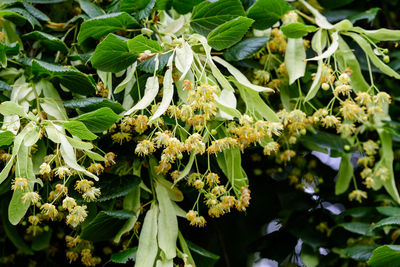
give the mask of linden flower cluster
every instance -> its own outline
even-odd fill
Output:
[[[193,127],[197,130],[201,130],[206,124],[209,121],[217,114],[217,107],[215,103],[215,95],[218,91],[218,86],[210,86],[209,84],[205,83],[197,87],[193,87],[192,81],[185,80],[182,87],[187,93],[187,104],[182,105],[178,108],[171,106],[168,111],[168,112],[171,117],[174,116],[178,118],[182,121]]]
[[[95,266],[101,263],[101,258],[99,257],[94,257],[92,254],[94,247],[92,243],[86,240],[81,239],[79,236],[75,237],[69,236],[65,236],[66,244],[69,249],[66,253],[66,257],[69,259],[70,263],[74,262],[75,261],[79,258],[80,255],[81,259],[81,263],[85,266]]]

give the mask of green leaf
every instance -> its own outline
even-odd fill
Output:
[[[193,10],[190,24],[193,29],[197,32],[205,36],[209,34],[212,30],[226,22],[231,20],[239,16],[246,16],[242,5],[239,0],[220,0],[213,3],[205,1],[195,6]]]
[[[118,10],[130,13],[143,9],[147,6],[150,1],[151,0],[122,0],[120,4],[120,9]]]
[[[247,16],[255,20],[253,27],[260,30],[269,28],[281,19],[283,15],[287,13],[292,8],[283,0],[256,0],[258,1],[247,10]]]
[[[194,265],[195,263],[192,256],[189,248],[188,245],[180,231],[179,230],[178,235],[179,243],[183,253],[184,253],[188,256],[187,259],[189,264],[193,264]]]
[[[79,0],[79,3],[82,10],[91,18],[97,17],[100,16],[105,15],[105,13],[103,9],[102,9],[97,5],[89,0]]]
[[[351,156],[351,154],[347,153],[343,155],[340,164],[338,176],[335,186],[335,193],[336,195],[344,193],[348,188],[351,180],[353,176],[353,166],[350,160]]]
[[[35,26],[40,28],[41,26],[40,22],[33,16],[27,11],[24,9],[23,8],[11,7],[12,8],[7,8],[6,12],[7,11],[9,11],[18,13],[24,17],[30,24],[33,29]],[[15,23],[18,24],[19,22]],[[14,20],[14,17],[13,18]]]
[[[346,230],[350,232],[362,235],[371,235],[368,232],[370,228],[370,224],[362,222],[350,222],[346,223],[341,223],[339,226],[343,227]]]
[[[296,22],[295,23],[291,23],[280,28],[285,35],[289,38],[299,38],[303,37],[309,33],[312,32],[314,32],[318,29],[314,26],[310,25],[306,25],[302,23]]]
[[[97,110],[104,107],[107,107],[111,109],[116,113],[118,114],[124,111],[124,109],[121,104],[115,101],[109,99],[97,97],[92,97],[88,98],[80,98],[74,99],[64,102],[64,106],[68,108],[75,109],[79,109],[85,112],[88,112]]]
[[[25,17],[21,15],[16,12],[9,10],[0,10],[0,18],[3,18],[10,21],[14,23],[18,26],[22,26],[25,24],[26,20],[26,18]]]
[[[308,134],[300,138],[301,143],[302,142],[309,142],[315,144],[316,146],[321,148],[319,151],[322,149],[328,149],[332,152],[337,153],[345,153],[344,146],[349,145],[350,145],[349,141],[346,139],[342,138],[338,135],[320,131],[316,131],[315,133]]]
[[[372,230],[384,227],[385,226],[391,226],[396,225],[396,226],[400,225],[400,216],[391,216],[393,217],[388,217],[381,220],[377,222],[377,223],[370,227],[371,231]]]
[[[16,226],[10,224],[10,222],[9,222],[6,214],[1,214],[2,226],[8,239],[13,243],[15,247],[19,249],[25,253],[29,255],[33,255],[34,254],[30,247],[26,244],[24,240],[19,233]],[[3,199],[1,207],[3,213],[7,210],[7,202]]]
[[[269,38],[267,37],[252,37],[244,40],[227,49],[224,53],[223,55],[226,60],[231,61],[238,61],[243,60],[252,56],[262,49],[266,44]]]
[[[32,5],[24,1],[22,3],[25,9],[36,18],[43,21],[50,21],[50,18],[44,13],[38,9],[36,8]]]
[[[96,215],[96,217],[87,225],[83,229],[81,235],[81,239],[89,240],[95,242],[105,241],[111,239],[118,232],[119,228],[123,226],[126,221],[134,215],[134,213],[130,211],[120,210],[115,211],[102,211]]]
[[[71,134],[81,139],[86,140],[93,140],[97,138],[97,136],[88,130],[84,123],[83,123],[79,121],[68,121],[70,122],[63,123],[63,127]]]
[[[240,41],[246,33],[254,21],[254,20],[244,17],[238,17],[220,25],[216,28],[210,32],[207,38],[208,44],[212,47],[217,50],[222,50],[230,47]]]
[[[114,113],[111,109],[107,107],[103,107],[95,111],[83,114],[71,120],[75,120],[83,122],[91,132],[95,133],[99,133],[108,130],[117,120],[121,118],[122,117]]]
[[[5,82],[0,80],[0,91],[12,91],[12,87]]]
[[[31,246],[33,251],[38,251],[46,249],[50,246],[50,243],[52,235],[52,228],[50,228],[46,231],[44,231],[40,233],[36,236],[34,238]]]
[[[115,263],[125,264],[130,260],[136,260],[136,255],[138,247],[134,247],[117,253],[112,254],[111,257],[111,261]]]
[[[377,210],[380,214],[388,216],[400,216],[400,207],[383,206],[381,207],[376,207]]]
[[[10,131],[0,132],[0,147],[5,146],[9,146],[13,142],[15,135]]]
[[[306,54],[304,46],[303,39],[301,38],[295,39],[289,38],[287,42],[287,46],[285,56],[285,64],[289,77],[289,84],[293,83],[298,79],[304,76],[306,67],[306,62],[304,61],[306,58]]]
[[[173,52],[167,52],[169,53],[162,54],[158,54],[138,64],[137,68],[145,72],[153,74],[156,70],[157,71],[161,71],[166,66],[169,59],[172,56]],[[156,58],[158,61],[158,66],[157,70],[156,69]]]
[[[100,16],[87,20],[82,24],[78,36],[78,43],[82,44],[86,39],[91,38],[97,39],[107,34],[120,30],[124,30],[128,29],[135,28],[139,25],[135,19],[131,16],[125,12],[121,12],[117,13],[113,13]]]
[[[134,212],[136,212],[134,216],[127,220],[123,227],[121,227],[116,235],[113,240],[115,243],[119,243],[121,239],[122,235],[130,231],[134,228],[135,224],[137,221],[140,214],[140,212],[138,212],[140,208],[140,187],[137,187],[131,191],[124,197],[123,204],[123,208],[126,210],[130,210]]]
[[[127,45],[128,47],[130,52],[138,54],[148,50],[153,53],[162,53],[163,51],[162,47],[159,45],[157,41],[152,40],[148,38],[143,35],[139,35],[135,37],[134,38],[127,41]]]
[[[369,23],[373,21],[377,15],[378,13],[381,9],[377,7],[376,7],[365,11],[352,16],[349,18],[350,22],[354,24],[357,21],[366,19]]]
[[[42,61],[37,60],[33,60],[32,65],[32,73],[38,77],[48,77],[52,81],[60,82],[59,83],[67,88],[72,92],[84,95],[95,94],[96,90],[94,83],[87,75],[81,72],[73,67],[69,66],[62,66],[49,63]]]
[[[117,72],[121,71],[125,69],[135,62],[137,58],[133,53],[129,52],[127,42],[122,40],[113,34],[109,34],[96,48],[94,53],[90,60],[95,68],[102,71],[111,72]]]
[[[389,66],[384,63],[376,56],[367,40],[366,40],[358,34],[354,33],[347,32],[345,34],[353,38],[354,41],[362,48],[365,53],[370,59],[373,64],[384,73],[389,76],[398,79],[400,79],[400,74],[395,71],[389,67]]]
[[[201,266],[213,266],[217,263],[220,258],[221,257],[217,255],[193,243],[189,241],[187,241],[187,244],[189,248],[193,253],[192,255],[195,260],[196,264],[198,262],[197,258],[200,258],[202,263],[205,264]]]
[[[378,246],[374,245],[361,245],[359,246],[355,246],[346,248],[343,250],[344,254],[356,261],[363,262],[364,262],[368,261],[372,254],[374,249]]]
[[[55,51],[68,52],[68,48],[64,42],[58,38],[46,33],[38,31],[35,31],[22,35],[22,39],[38,41],[45,47],[51,50]]]
[[[181,14],[185,14],[192,11],[193,7],[204,1],[205,0],[172,0],[172,5],[175,10],[179,13]]]
[[[379,247],[373,251],[371,258],[367,262],[370,266],[375,267],[396,266],[400,265],[400,246],[398,245],[385,245],[380,247]]]
[[[150,209],[146,214],[143,224],[139,239],[139,243],[138,250],[136,256],[136,266],[147,267],[153,267],[158,253],[157,235],[158,229],[158,222],[157,224],[159,210],[157,204],[153,202]]]
[[[146,7],[141,10],[135,14],[135,18],[138,20],[140,20],[145,19],[149,17],[155,5],[156,1],[157,0],[151,0],[147,3]]]
[[[132,175],[120,176],[108,174],[104,174],[102,179],[97,183],[100,188],[101,192],[101,196],[95,200],[99,202],[105,201],[116,198],[126,195],[139,186],[141,179],[137,176]]]

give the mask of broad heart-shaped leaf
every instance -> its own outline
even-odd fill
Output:
[[[260,30],[269,28],[274,25],[277,21],[281,19],[282,16],[288,12],[291,8],[286,2],[285,0],[256,0],[258,1],[247,10],[247,16],[255,20],[253,27]]]
[[[75,109],[79,109],[85,112],[88,112],[97,110],[103,107],[107,107],[111,109],[116,113],[118,114],[124,111],[124,109],[121,104],[115,101],[109,99],[98,97],[91,97],[87,98],[80,98],[74,99],[64,102],[64,106],[67,108]]]
[[[192,11],[193,7],[200,3],[204,1],[205,0],[172,0],[172,5],[173,7],[177,12],[181,14],[185,14]]]
[[[0,10],[0,18],[3,18],[9,20],[19,26],[21,26],[25,24],[26,20],[26,18],[23,18],[25,17],[21,15],[16,12],[8,10]]]
[[[58,38],[46,33],[39,31],[34,31],[23,35],[22,38],[24,39],[38,41],[45,47],[51,50],[55,51],[68,52],[68,48],[63,41]]]
[[[87,225],[83,229],[81,234],[81,238],[95,242],[98,242],[108,240],[115,236],[115,235],[128,219],[135,215],[133,212],[124,210],[117,210],[115,211],[102,211],[96,215],[96,217]]]
[[[114,34],[109,34],[96,48],[94,53],[90,60],[91,60],[93,67],[99,70],[109,72],[118,72],[125,69],[137,60],[136,54],[131,53],[128,49],[127,42],[122,40]]]
[[[159,45],[157,41],[152,40],[148,38],[143,35],[138,35],[132,39],[127,41],[127,45],[128,47],[130,52],[137,54],[142,53],[147,50],[148,50],[153,53],[162,53],[163,51],[162,47]]]
[[[50,18],[44,13],[38,9],[36,8],[32,5],[25,1],[22,2],[22,3],[25,9],[36,18],[42,21],[50,21]]]
[[[120,30],[124,30],[132,28],[139,26],[136,20],[131,16],[125,12],[120,12],[118,13],[113,13],[93,18],[82,23],[78,36],[78,40],[79,44],[80,44],[88,38],[92,38],[96,39],[105,35],[109,33],[114,32]]]
[[[107,107],[104,107],[97,110],[87,113],[81,115],[75,118],[74,118],[70,120],[75,120],[83,122],[90,131],[94,133],[99,133],[105,131],[111,127],[117,120],[121,118],[122,117],[114,113],[111,109]]]
[[[250,27],[254,20],[244,17],[238,17],[224,23],[213,30],[209,34],[207,38],[208,44],[212,47],[217,50],[222,50],[230,47],[240,41]]]
[[[295,23],[291,23],[280,28],[285,35],[289,38],[300,38],[306,35],[311,32],[314,32],[318,29],[314,26],[310,25],[306,25],[302,23],[296,22]]]
[[[156,63],[156,56],[154,56],[138,64],[137,68],[145,72],[153,74],[156,70],[155,71]],[[173,52],[167,52],[169,53],[162,54],[158,54],[158,66],[157,71],[161,71],[167,65],[168,61],[171,56]]]
[[[140,10],[135,14],[135,18],[139,21],[140,20],[145,19],[149,17],[155,5],[156,1],[157,0],[150,0],[144,8]]]
[[[379,247],[373,251],[372,255],[368,261],[367,263],[371,266],[374,267],[396,266],[400,266],[400,246],[398,245],[386,245]]]
[[[70,122],[63,123],[63,127],[71,134],[81,139],[86,140],[93,140],[97,138],[97,136],[88,130],[84,123],[83,123],[79,121],[68,121]]]
[[[224,53],[223,55],[226,60],[231,61],[239,61],[250,57],[255,54],[262,49],[265,45],[269,38],[267,37],[253,37],[244,40],[227,49]]]
[[[301,137],[300,140],[307,148],[308,146],[307,142],[308,143],[312,143],[316,145],[314,148],[315,148],[319,147],[318,151],[325,152],[323,151],[327,151],[323,149],[329,149],[332,155],[332,153],[338,154],[337,155],[337,157],[341,156],[341,153],[345,152],[344,147],[345,146],[350,144],[347,139],[341,138],[341,137],[334,134],[329,133],[320,131],[316,131],[315,133],[308,134],[304,136]]]
[[[89,0],[79,0],[79,3],[82,10],[91,18],[92,18],[104,15],[105,13],[103,9],[102,9],[97,5],[91,1]]]
[[[96,90],[95,84],[89,77],[89,76],[70,66],[62,66],[53,64],[37,60],[32,61],[32,73],[38,77],[49,77],[53,82],[53,80],[57,82],[64,86],[71,91],[79,94],[86,95],[95,94]]]
[[[120,2],[120,6],[119,10],[122,11],[130,13],[134,12],[145,8],[151,0],[123,0]]]
[[[40,29],[41,25],[40,22],[26,10],[22,8],[14,7],[10,7],[12,8],[7,8],[8,12],[9,11],[15,12],[23,16],[30,24],[32,28],[39,27]]]
[[[8,146],[13,142],[15,135],[10,131],[5,131],[0,133],[0,147],[4,146]]]
[[[141,180],[138,176],[130,175],[124,176],[120,176],[108,174],[104,174],[98,184],[100,188],[101,192],[101,196],[95,200],[99,202],[120,197],[126,195],[136,188],[140,184]]]
[[[7,56],[11,56],[16,55],[19,53],[19,49],[20,47],[18,42],[17,42],[9,44],[1,43],[0,44],[0,52],[2,48]]]
[[[136,254],[138,247],[134,247],[120,252],[115,253],[111,255],[111,261],[115,263],[125,264],[130,260],[135,260],[136,258]]]
[[[244,10],[240,0],[220,0],[213,3],[205,1],[195,6],[193,10],[190,25],[196,32],[206,36],[214,29],[220,25],[235,18],[239,16],[245,16]]]
[[[377,247],[376,245],[361,245],[359,246],[355,246],[346,248],[343,250],[344,254],[356,261],[363,262],[364,262],[368,261],[371,256],[373,252]]]

